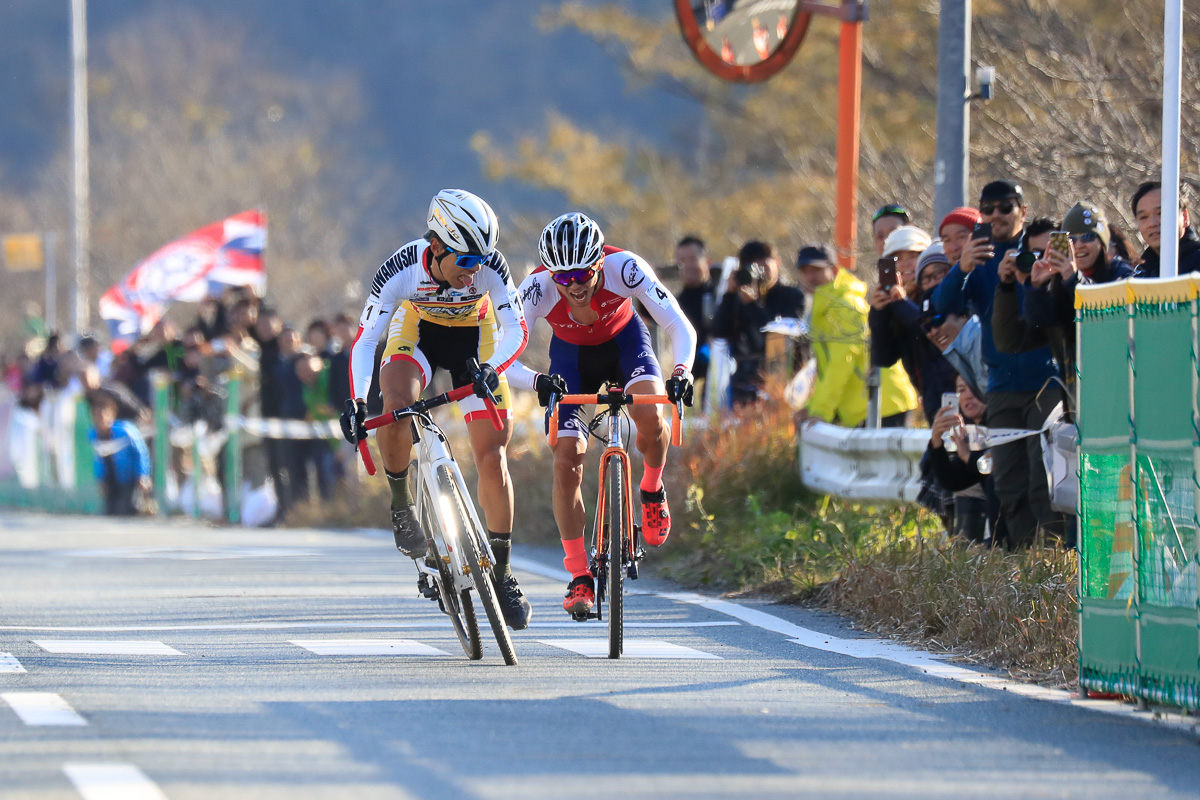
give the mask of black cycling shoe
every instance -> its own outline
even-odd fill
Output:
[[[391,508],[393,532],[396,546],[399,551],[410,558],[417,559],[424,557],[427,551],[426,537],[416,514],[415,505],[409,505],[402,508]]]
[[[528,627],[532,612],[530,603],[524,596],[513,574],[509,574],[498,578],[497,586],[498,600],[503,616],[507,625],[514,630],[519,631]]]

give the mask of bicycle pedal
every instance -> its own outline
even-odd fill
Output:
[[[626,569],[626,573],[627,577],[634,580],[638,579],[638,569],[636,560],[628,565]]]

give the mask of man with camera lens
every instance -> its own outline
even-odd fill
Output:
[[[1006,353],[997,348],[992,321],[995,294],[1001,281],[999,269],[1006,256],[1014,266],[1028,211],[1020,184],[1000,179],[983,186],[978,207],[983,221],[976,225],[970,242],[964,247],[958,263],[952,267],[933,294],[935,312],[979,316],[983,357],[988,369],[986,425],[1034,430],[1039,429],[1057,400],[1053,392],[1038,394],[1057,371],[1049,348],[1044,346],[1018,353]],[[1062,534],[1062,520],[1051,509],[1039,439],[1033,437],[994,448],[993,475],[1005,518],[1010,546],[1023,547],[1034,543],[1039,527],[1054,537]],[[1023,286],[1016,287],[1018,305],[1022,302]]]
[[[1023,245],[1013,259],[1002,261],[999,267],[1000,283],[996,290],[992,323],[995,341],[1002,352],[1017,353],[1045,345],[1049,346],[1059,367],[1060,377],[1068,390],[1075,385],[1075,349],[1074,304],[1075,288],[1081,284],[1098,284],[1133,277],[1135,269],[1119,257],[1109,257],[1111,229],[1103,209],[1085,201],[1076,204],[1064,218],[1061,228],[1051,220],[1037,220],[1029,226]],[[1052,235],[1065,242],[1066,247],[1057,249],[1048,246]],[[1024,286],[1024,307],[1019,304],[1018,283]]]
[[[726,339],[737,366],[730,382],[732,398],[735,405],[755,402],[761,398],[765,381],[764,364],[766,349],[766,336],[761,329],[776,318],[793,318],[799,320],[804,314],[805,298],[800,288],[780,283],[778,259],[772,246],[767,242],[751,241],[743,245],[738,254],[739,265],[732,277],[715,315],[712,331],[714,337]]]

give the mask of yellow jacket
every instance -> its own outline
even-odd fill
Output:
[[[811,416],[846,427],[856,427],[865,420],[867,407],[866,375],[869,367],[867,286],[846,271],[840,268],[833,281],[818,288],[813,292],[810,333],[817,364],[817,379],[805,408]],[[917,405],[917,394],[899,363],[880,370],[881,385],[880,390],[881,415],[885,417],[915,409]]]

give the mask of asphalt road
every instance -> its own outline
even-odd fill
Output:
[[[836,618],[800,609],[704,599],[647,579],[627,601],[629,656],[617,662],[580,654],[604,641],[603,626],[574,624],[558,609],[563,589],[553,551],[525,551],[519,577],[535,608],[534,625],[514,636],[521,664],[505,668],[493,644],[479,663],[466,660],[445,618],[415,591],[415,572],[382,534],[367,532],[213,529],[186,522],[130,523],[0,512],[0,798],[115,800],[251,798],[673,798],[1179,798],[1200,798],[1200,746],[1194,732],[1061,702],[1048,702],[920,657],[902,656],[843,627]]]

